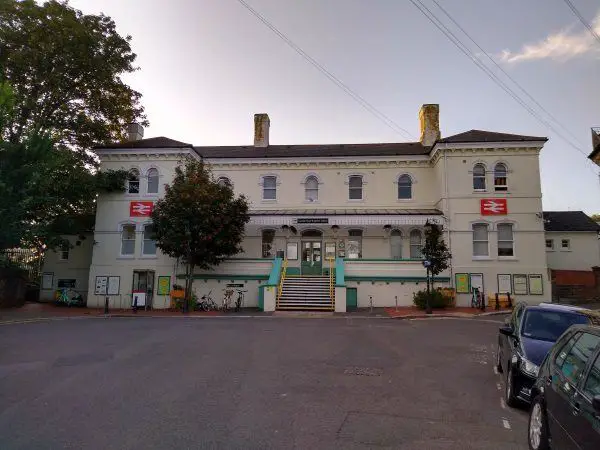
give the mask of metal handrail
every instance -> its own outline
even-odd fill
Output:
[[[330,296],[332,303],[334,300],[334,268],[333,261],[334,263],[334,258],[329,258],[330,267],[329,272],[329,282]]]
[[[277,302],[279,302],[280,298],[282,294],[283,286],[286,275],[288,262],[287,257],[283,262],[280,280],[278,288]]]

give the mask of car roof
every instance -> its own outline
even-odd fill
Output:
[[[544,309],[548,309],[568,311],[578,312],[579,311],[591,311],[590,309],[573,305],[545,303],[540,303],[537,307]],[[536,306],[531,306],[535,308]]]
[[[582,324],[578,324],[576,325],[572,325],[569,329],[568,331],[573,331],[571,332],[580,331],[589,332],[596,335],[600,336],[600,327],[598,324],[588,325]]]
[[[573,305],[557,304],[541,303],[538,305],[527,305],[524,310],[539,310],[554,311],[568,313],[573,313],[583,315],[589,318],[592,324],[596,325],[600,325],[600,312],[586,308]]]

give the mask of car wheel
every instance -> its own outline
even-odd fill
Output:
[[[497,350],[496,367],[498,372],[501,373],[503,372],[501,361],[500,349],[500,345],[498,345]]]
[[[505,395],[505,401],[508,406],[513,407],[517,405],[517,399],[515,395],[514,388],[515,390],[514,382],[514,378],[510,364],[508,366],[506,378]]]
[[[548,450],[549,448],[548,430],[545,410],[542,399],[539,396],[534,399],[530,412],[528,434],[529,449],[533,450]]]

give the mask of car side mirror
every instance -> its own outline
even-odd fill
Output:
[[[594,409],[596,413],[600,414],[600,395],[597,395],[593,397],[592,402],[593,409]]]
[[[513,328],[507,325],[506,326],[500,327],[499,332],[504,335],[508,336],[512,336],[514,335]]]

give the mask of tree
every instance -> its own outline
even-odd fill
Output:
[[[175,176],[172,184],[165,187],[165,197],[156,202],[152,212],[152,218],[157,247],[164,253],[174,258],[180,258],[186,266],[186,276],[184,310],[188,307],[195,268],[209,270],[221,263],[224,259],[243,251],[241,245],[244,235],[245,225],[249,221],[248,204],[244,195],[235,196],[231,187],[217,183],[208,167],[201,161],[189,159],[183,167],[179,166],[175,169]]]
[[[141,95],[122,81],[121,77],[136,70],[134,63],[136,57],[130,46],[131,36],[122,37],[117,33],[114,21],[105,15],[87,15],[70,7],[66,2],[50,1],[39,4],[32,0],[3,0],[0,4],[0,82],[9,82],[14,92],[15,105],[12,114],[5,118],[5,125],[0,131],[0,138],[13,144],[19,143],[33,135],[48,135],[58,144],[77,150],[80,157],[94,166],[96,162],[87,151],[94,146],[122,140],[126,124],[135,121],[148,125],[140,102]]]
[[[600,214],[596,213],[597,214],[593,214],[590,216],[592,220],[596,222],[600,222]]]
[[[451,259],[451,255],[443,239],[441,226],[433,223],[427,222],[425,226],[425,243],[422,250],[422,255],[426,263],[427,275],[427,291],[429,297],[430,287],[429,273],[432,276],[431,285],[433,284],[433,278],[449,267],[449,260]],[[431,308],[429,304],[427,306],[427,313],[431,314]]]

